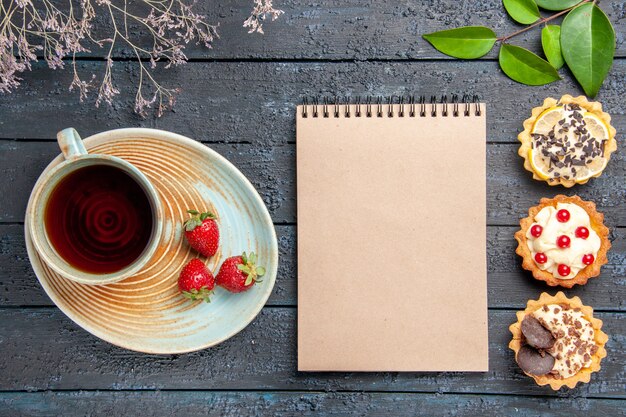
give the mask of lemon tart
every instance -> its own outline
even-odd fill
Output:
[[[615,137],[616,131],[611,125],[611,116],[602,111],[601,103],[588,101],[584,96],[576,97],[565,95],[560,99],[546,98],[542,106],[533,109],[531,117],[524,122],[524,131],[517,136],[521,144],[518,153],[524,160],[524,167],[533,174],[534,179],[545,181],[550,185],[560,185],[571,187],[576,184],[585,184],[590,178],[600,176],[610,160],[611,153],[617,149]]]
[[[599,275],[601,266],[607,263],[607,252],[610,248],[609,229],[603,224],[604,216],[597,211],[594,203],[583,200],[577,196],[558,195],[552,199],[542,198],[539,205],[529,209],[529,215],[520,221],[521,228],[515,235],[518,245],[516,253],[522,257],[522,267],[532,272],[535,279],[544,281],[549,285],[570,288],[576,285],[583,285],[591,278]]]
[[[574,388],[579,382],[586,383],[590,381],[591,374],[600,370],[600,363],[607,354],[605,347],[608,337],[601,329],[603,322],[593,317],[593,308],[583,305],[579,297],[567,298],[561,291],[554,296],[543,292],[538,300],[528,300],[526,310],[516,312],[517,322],[508,327],[513,335],[508,347],[515,352],[515,360],[523,372],[534,379],[539,386],[549,385],[554,391],[564,386]]]

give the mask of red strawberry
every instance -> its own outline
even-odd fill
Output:
[[[186,211],[193,216],[184,223],[186,238],[192,248],[196,250],[201,254],[207,257],[213,256],[217,251],[219,243],[219,231],[214,214],[209,212],[201,213],[195,210]]]
[[[195,258],[188,262],[183,268],[179,277],[178,285],[184,297],[194,300],[203,300],[207,302],[211,302],[209,298],[215,285],[215,280],[212,273],[200,259]]]
[[[255,282],[261,282],[258,278],[265,274],[265,268],[256,265],[256,255],[252,251],[248,257],[245,252],[240,256],[236,256],[226,259],[221,266],[216,278],[217,285],[221,286],[230,292],[237,293],[245,291],[251,288]]]

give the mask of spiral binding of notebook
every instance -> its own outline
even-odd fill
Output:
[[[343,98],[313,97],[310,102],[308,98],[303,99],[301,113],[302,118],[314,117],[333,118],[347,117],[436,117],[440,115],[444,117],[468,117],[473,114],[480,117],[482,113],[478,96],[463,95],[460,101],[458,95],[452,95],[449,100],[447,95],[443,95],[438,101],[437,96],[431,96],[429,102],[425,96],[370,96],[351,98]]]

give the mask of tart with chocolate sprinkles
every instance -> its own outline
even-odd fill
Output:
[[[548,285],[571,288],[575,285],[584,285],[590,278],[597,277],[600,273],[601,266],[607,263],[607,252],[610,248],[609,229],[603,224],[604,216],[596,210],[595,204],[575,196],[558,195],[551,199],[541,198],[540,205],[529,208],[529,216],[520,220],[521,229],[514,234],[518,244],[516,253],[522,257],[522,268],[532,272],[535,279],[545,281]]]
[[[524,160],[524,167],[533,174],[534,179],[546,181],[550,185],[561,185],[571,187],[576,184],[585,184],[590,178],[600,176],[610,160],[610,156],[617,148],[615,137],[616,131],[611,125],[610,115],[602,111],[602,105],[597,102],[590,102],[584,96],[574,97],[565,94],[561,99],[546,98],[542,106],[533,109],[531,117],[523,122],[524,130],[517,136],[521,144],[518,153]]]
[[[601,330],[602,321],[593,317],[593,308],[583,305],[579,297],[567,298],[561,291],[554,296],[543,292],[538,300],[528,300],[526,310],[517,312],[517,322],[508,327],[513,336],[509,346],[515,353],[515,359],[523,372],[534,379],[539,386],[549,385],[555,391],[564,386],[573,388],[579,383],[586,383],[590,381],[591,374],[600,370],[600,362],[606,355],[605,345],[609,337]]]

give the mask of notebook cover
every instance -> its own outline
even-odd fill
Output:
[[[440,104],[437,117],[396,117],[388,117],[386,105],[383,117],[355,117],[355,108],[347,119],[341,110],[339,117],[312,117],[312,105],[305,119],[300,105],[297,112],[298,314],[298,370],[303,371],[488,371],[486,241],[486,148],[485,107],[481,104],[482,116],[442,116]]]

